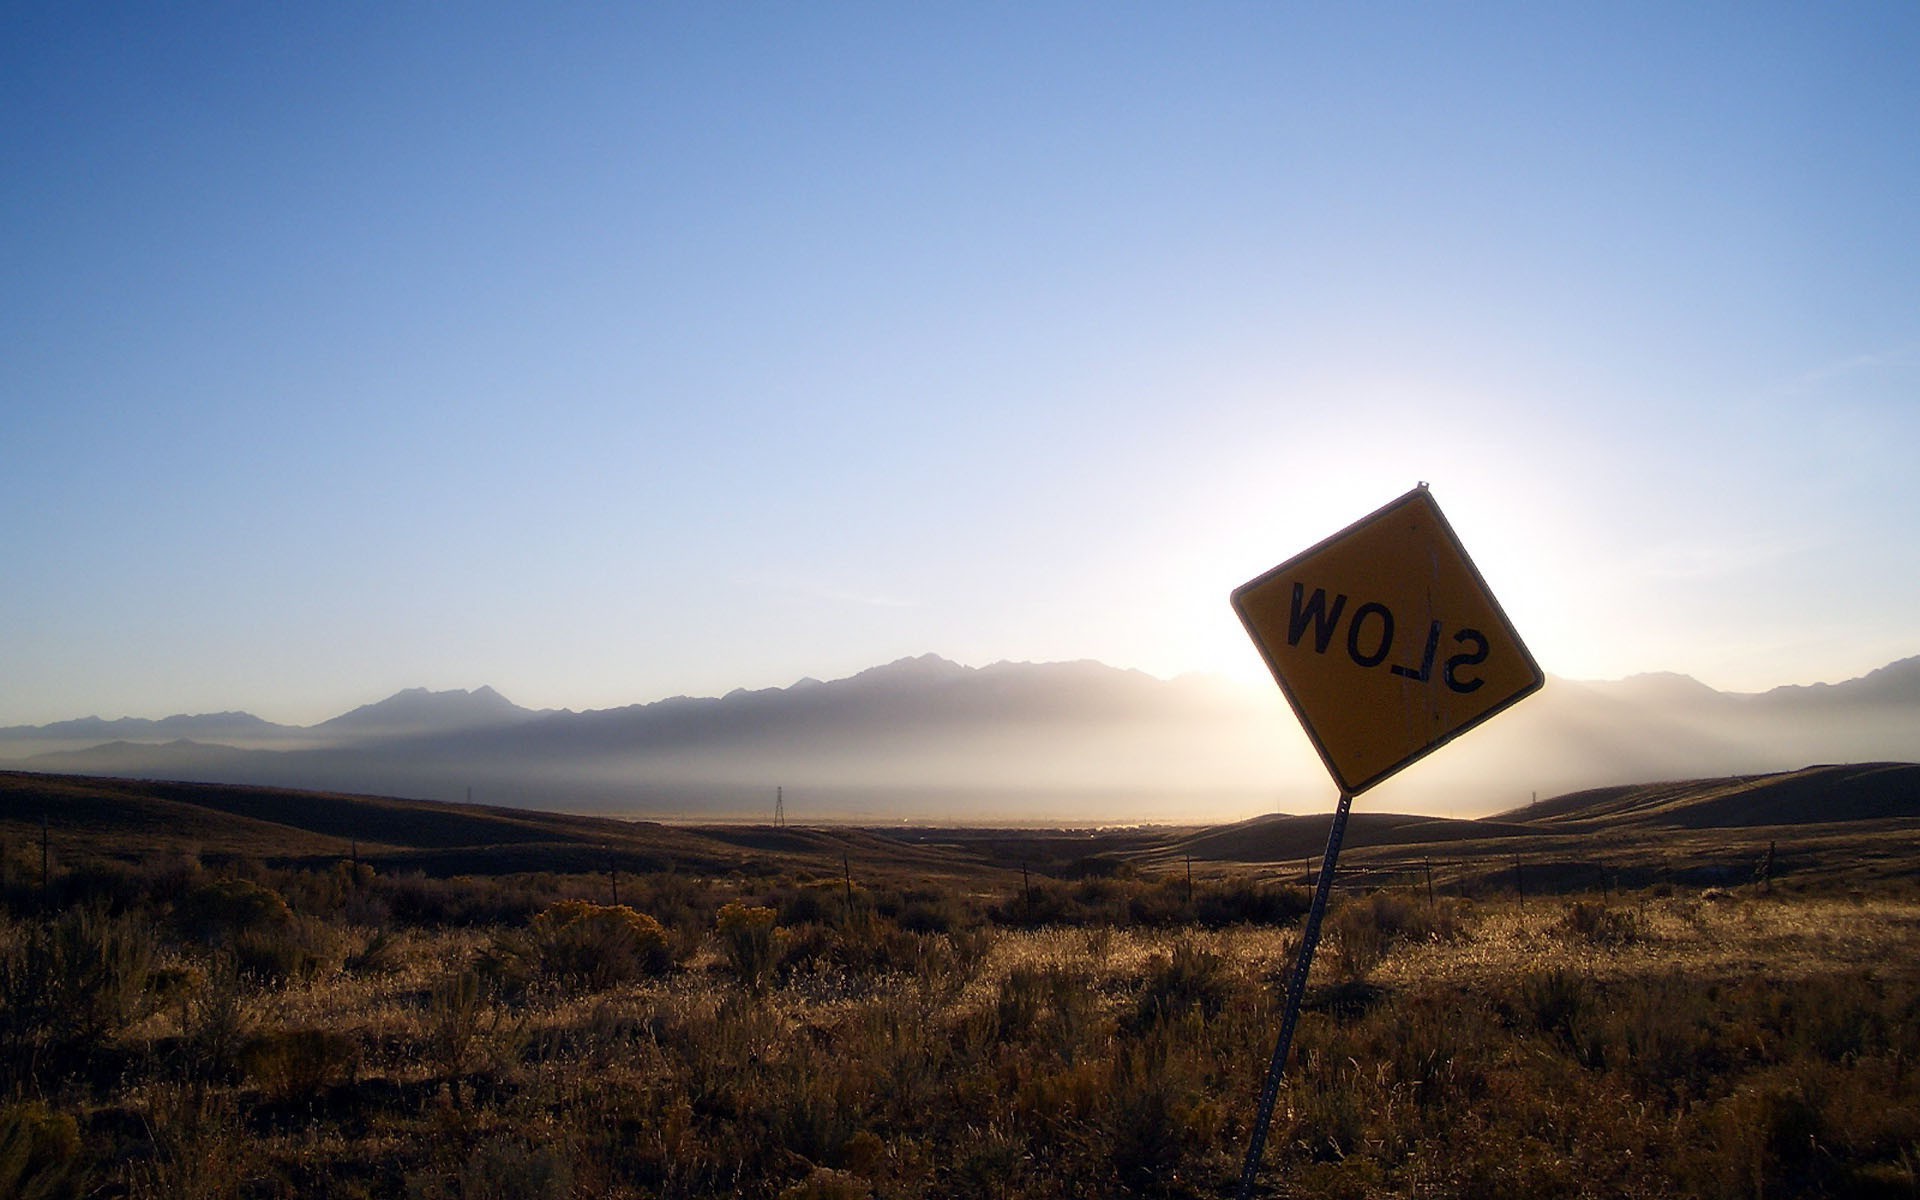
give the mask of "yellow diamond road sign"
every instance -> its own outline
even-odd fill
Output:
[[[1234,591],[1233,605],[1341,790],[1354,796],[1542,687],[1545,678],[1497,603],[1424,484],[1374,513]]]

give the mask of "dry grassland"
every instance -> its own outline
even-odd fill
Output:
[[[41,902],[34,862],[9,860],[0,933],[0,1195],[138,1197],[756,1197],[1209,1196],[1232,1193],[1293,952],[1301,894],[1221,876],[1199,883],[1121,873],[985,895],[936,888],[871,890],[804,875],[628,878],[620,906],[599,903],[605,879],[439,880],[172,860],[164,868],[73,871]],[[1704,891],[1663,885],[1625,894],[1467,899],[1400,890],[1345,897],[1331,917],[1261,1177],[1268,1196],[1426,1197],[1913,1196],[1920,1190],[1920,904],[1910,888]]]

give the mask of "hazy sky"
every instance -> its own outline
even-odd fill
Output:
[[[1154,673],[1263,671],[1226,602],[1231,588],[1426,479],[1545,669],[1581,679],[1672,669],[1739,691],[1854,676],[1920,649],[1920,5],[1837,5],[493,5],[13,4],[0,21],[0,724],[231,708],[308,723],[406,686],[498,688],[520,704],[582,708],[835,676],[928,650],[962,661],[1093,658]]]

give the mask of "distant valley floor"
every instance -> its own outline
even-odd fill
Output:
[[[0,839],[13,869],[30,872],[41,846],[64,860],[95,857],[136,860],[159,854],[249,858],[294,866],[353,859],[385,869],[437,876],[607,872],[774,875],[779,873],[939,880],[993,891],[1035,874],[1057,878],[1126,874],[1252,875],[1267,881],[1308,881],[1317,869],[1331,815],[1267,816],[1225,826],[1154,826],[1051,830],[927,827],[675,825],[461,804],[252,787],[5,772],[0,773]],[[1641,887],[1658,881],[1704,886],[1778,880],[1867,882],[1920,877],[1920,766],[1909,762],[1813,766],[1793,772],[1597,789],[1559,796],[1487,819],[1463,820],[1355,811],[1340,862],[1343,886],[1556,892]]]

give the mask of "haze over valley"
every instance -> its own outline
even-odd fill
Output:
[[[925,654],[830,681],[577,712],[522,708],[492,689],[404,691],[311,726],[280,725],[238,712],[109,721],[93,718],[0,729],[0,767],[38,771],[304,788],[653,818],[767,820],[779,788],[791,821],[1075,824],[1224,822],[1275,811],[1317,812],[1331,805],[1334,789],[1278,690],[1194,673],[1167,680],[1094,662],[1000,663],[974,668]],[[1363,809],[1451,816],[1482,816],[1576,789],[1684,778],[1791,770],[1814,763],[1920,759],[1920,658],[1907,658],[1848,682],[1735,695],[1675,674],[1599,682],[1552,679],[1543,691],[1368,793]]]

